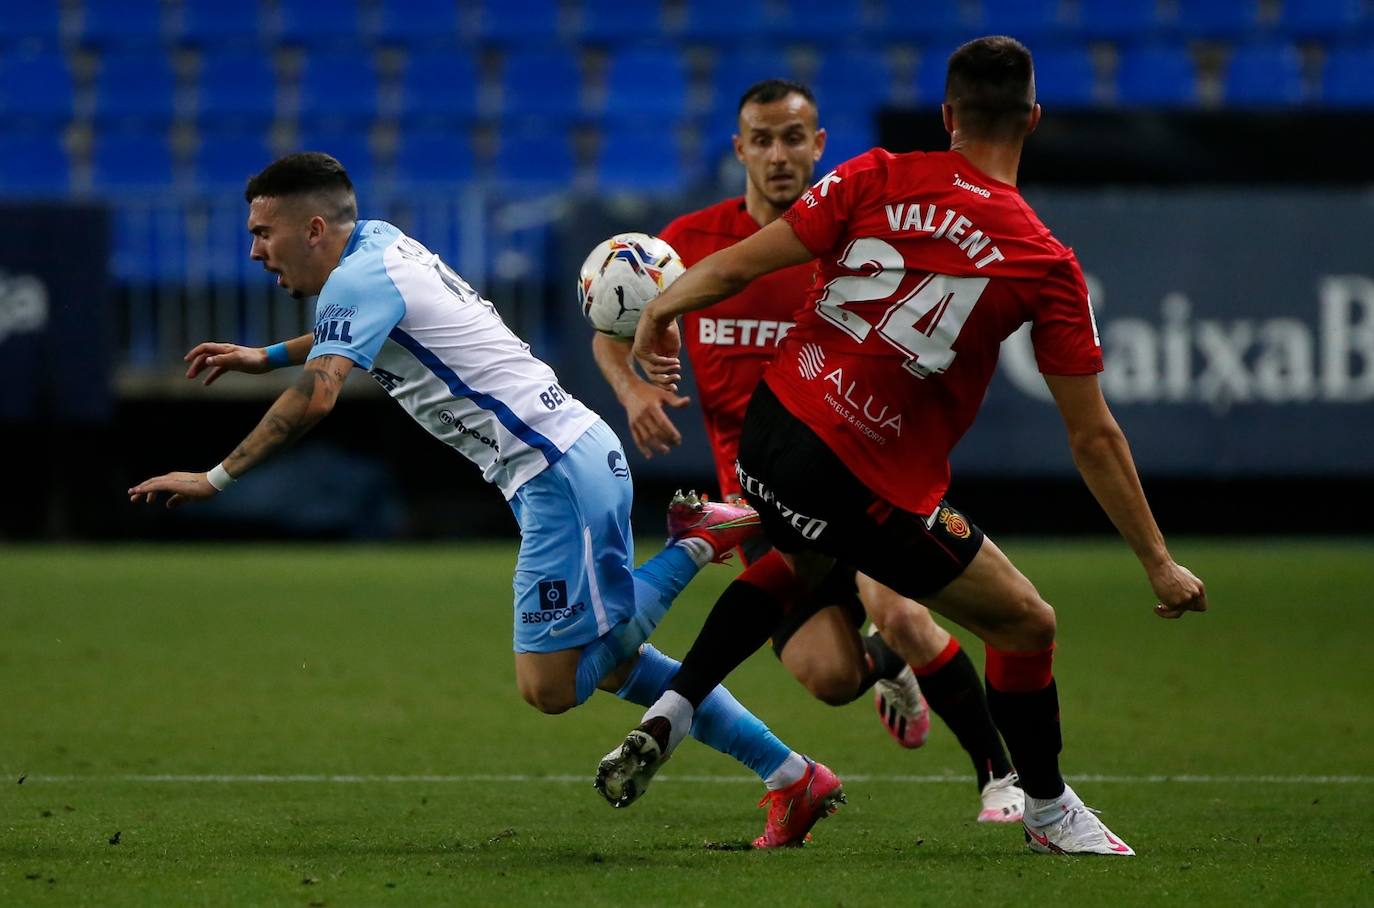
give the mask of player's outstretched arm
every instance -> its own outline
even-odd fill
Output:
[[[194,379],[204,372],[203,384],[207,386],[211,384],[227,371],[261,374],[283,366],[301,364],[305,362],[313,344],[313,335],[307,334],[269,347],[250,347],[218,342],[202,342],[190,350],[183,358],[189,365],[186,374],[187,379]]]
[[[132,502],[154,503],[159,493],[169,493],[166,507],[176,507],[188,501],[212,497],[224,484],[235,480],[282,448],[296,441],[333,409],[343,384],[354,364],[348,357],[330,354],[309,361],[294,385],[283,392],[257,426],[222,464],[211,471],[197,473],[178,471],[149,479],[127,490]],[[209,476],[217,471],[227,474],[217,487]]]
[[[1195,575],[1172,559],[1143,492],[1127,440],[1105,402],[1096,375],[1066,376],[1044,375],[1065,424],[1074,461],[1091,492],[1143,564],[1158,602],[1154,610],[1162,618],[1178,618],[1188,611],[1206,611],[1207,603],[1204,585]]]
[[[644,309],[635,335],[634,354],[650,381],[674,391],[682,375],[679,355],[680,339],[675,324],[677,318],[685,313],[702,309],[739,292],[756,278],[779,269],[811,260],[814,256],[802,243],[786,220],[780,218],[744,240],[713,253],[690,268]]]
[[[634,370],[630,342],[598,333],[593,336],[592,346],[594,358],[603,376],[626,411],[629,426],[636,448],[648,459],[656,453],[665,455],[682,441],[681,435],[665,411],[665,407],[682,408],[689,405],[690,399],[644,381]]]

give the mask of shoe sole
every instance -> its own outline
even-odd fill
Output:
[[[640,797],[647,789],[649,782],[663,761],[659,759],[660,749],[656,741],[646,732],[637,729],[630,732],[618,750],[600,762],[594,784],[595,789],[615,808],[627,807]]]

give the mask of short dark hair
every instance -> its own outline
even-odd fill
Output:
[[[1022,43],[1008,36],[986,36],[964,43],[949,57],[944,101],[954,109],[961,130],[982,138],[1016,138],[1025,127],[1027,118],[1034,106],[1034,73],[1031,53]]]
[[[334,197],[339,208],[331,214],[339,221],[356,220],[357,210],[354,186],[345,168],[336,158],[321,152],[299,152],[280,157],[247,181],[244,199],[251,203],[257,197],[279,198],[312,195]]]
[[[791,94],[798,94],[807,100],[813,107],[817,106],[815,97],[810,88],[803,83],[797,81],[779,78],[771,78],[757,82],[749,87],[741,97],[737,109],[737,115],[747,103],[767,104],[783,99]]]

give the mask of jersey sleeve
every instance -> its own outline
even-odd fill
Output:
[[[783,215],[803,244],[815,256],[819,257],[836,246],[857,210],[881,191],[885,170],[874,149],[845,162],[822,177],[795,202]]]
[[[317,301],[313,345],[307,360],[329,354],[345,356],[364,369],[371,369],[374,359],[391,330],[400,322],[405,312],[404,300],[386,273],[384,265],[379,259],[373,266],[358,273],[342,273],[338,269],[327,282]]]
[[[1103,366],[1100,342],[1090,298],[1081,269],[1075,257],[1071,254],[1049,270],[1042,284],[1032,317],[1031,339],[1039,370],[1042,374],[1063,375],[1084,375],[1102,372]]]

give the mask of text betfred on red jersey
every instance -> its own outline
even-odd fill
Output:
[[[894,154],[875,148],[825,175],[784,215],[799,239],[818,259],[818,278],[765,379],[786,407],[814,430],[880,498],[921,515],[933,511],[949,484],[949,453],[971,424],[993,374],[1002,340],[1028,321],[1040,371],[1052,374],[1089,374],[1101,371],[1101,354],[1086,286],[1075,256],[1046,229],[1013,186],[988,178],[957,152]]]

